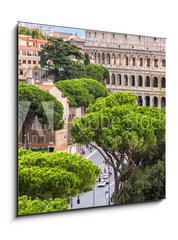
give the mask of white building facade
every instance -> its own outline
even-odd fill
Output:
[[[91,59],[94,59],[95,63],[100,64],[108,68],[111,77],[107,80],[106,85],[112,92],[125,91],[134,93],[138,95],[138,105],[147,106],[152,106],[161,108],[166,106],[166,98],[165,94],[166,82],[166,39],[164,38],[153,37],[107,32],[86,30],[85,52],[89,54]]]

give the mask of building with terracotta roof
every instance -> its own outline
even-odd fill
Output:
[[[36,39],[26,35],[19,35],[18,40],[18,55],[19,73],[19,80],[26,80],[26,78],[28,74],[28,69],[31,69],[35,67],[33,66],[40,66],[40,58],[39,53],[47,42],[47,40],[41,39]]]

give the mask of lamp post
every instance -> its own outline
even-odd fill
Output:
[[[24,148],[26,151],[27,147],[27,134],[25,132],[24,137]]]
[[[108,177],[109,181],[108,186],[108,205],[110,205],[110,165],[108,163]]]
[[[95,186],[93,189],[93,208],[95,205]]]

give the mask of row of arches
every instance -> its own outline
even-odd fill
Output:
[[[166,106],[166,99],[165,97],[161,97],[160,99],[156,96],[155,95],[152,99],[150,96],[138,96],[138,105],[141,106],[149,106],[158,107],[165,108]]]
[[[112,73],[111,75],[111,79],[108,79],[106,83],[107,84],[119,86],[133,86],[144,87],[151,87],[158,88],[160,84],[161,89],[166,87],[166,79],[165,77],[161,77],[160,80],[160,82],[157,76],[155,76],[152,78],[151,79],[148,75],[144,77],[141,75],[137,75],[139,76],[132,75],[128,76],[127,74],[122,75],[120,74],[116,74]]]
[[[88,53],[90,57],[91,60],[95,61],[95,63],[107,65],[117,65],[128,66],[147,67],[156,67],[154,68],[162,67],[166,67],[166,61],[164,57],[157,57],[148,55],[144,56],[140,54],[135,55],[131,54],[124,54],[118,53],[120,54],[115,53],[101,52],[95,52],[89,51]]]

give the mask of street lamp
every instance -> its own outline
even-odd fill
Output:
[[[93,208],[95,205],[95,186],[93,189]]]
[[[108,177],[109,181],[108,186],[108,205],[110,205],[110,165],[108,163]]]
[[[25,132],[24,137],[24,148],[26,151],[27,147],[27,134]]]

